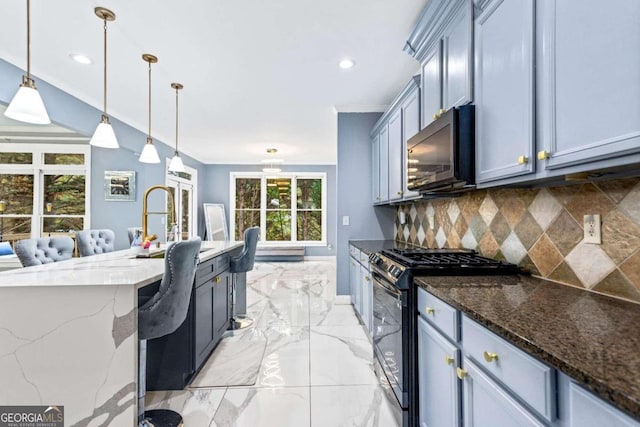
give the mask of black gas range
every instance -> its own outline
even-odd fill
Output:
[[[522,271],[514,264],[485,257],[472,250],[455,249],[398,248],[379,251],[369,256],[373,281],[373,340],[374,352],[377,360],[376,369],[387,390],[393,391],[393,395],[399,406],[403,427],[417,427],[417,393],[418,389],[417,378],[417,293],[414,283],[414,277],[435,276],[502,275],[518,274]]]

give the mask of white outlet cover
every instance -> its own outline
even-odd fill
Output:
[[[584,221],[583,225],[584,229],[584,233],[583,242],[585,243],[598,244],[602,244],[601,233],[601,218],[599,214],[589,214],[584,216]]]

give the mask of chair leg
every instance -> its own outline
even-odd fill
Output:
[[[139,360],[138,391],[138,427],[176,427],[183,426],[183,420],[180,414],[174,411],[161,409],[157,410],[145,411],[146,381],[146,364],[147,340],[139,340]]]
[[[232,284],[232,317],[229,329],[234,330],[246,328],[253,324],[253,319],[246,316],[246,310],[247,306],[246,301],[246,272],[233,273]]]

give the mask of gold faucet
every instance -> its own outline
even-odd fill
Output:
[[[149,236],[148,233],[148,214],[167,214],[171,213],[171,224],[174,225],[176,224],[176,212],[173,197],[169,187],[161,185],[156,185],[150,187],[145,191],[143,201],[142,228],[143,243],[146,240],[152,241],[158,238],[156,234]],[[147,209],[148,196],[152,191],[160,189],[166,191],[170,195],[169,199],[171,207],[171,212],[148,212]]]

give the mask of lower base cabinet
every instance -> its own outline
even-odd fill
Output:
[[[456,368],[460,365],[459,350],[430,325],[422,317],[418,317],[418,365],[419,387],[419,427],[449,427],[461,425],[460,412],[460,383],[456,374]]]
[[[195,291],[195,297],[197,301],[195,312],[195,366],[200,366],[206,360],[213,349],[221,339],[223,334],[229,328],[229,307],[230,283],[231,275],[227,272],[223,272],[199,287]]]
[[[463,361],[463,367],[458,369],[458,375],[462,382],[463,419],[465,420],[465,426],[481,427],[485,426],[534,427],[541,427],[545,426],[525,409],[508,393],[487,375],[469,359],[465,357]]]

